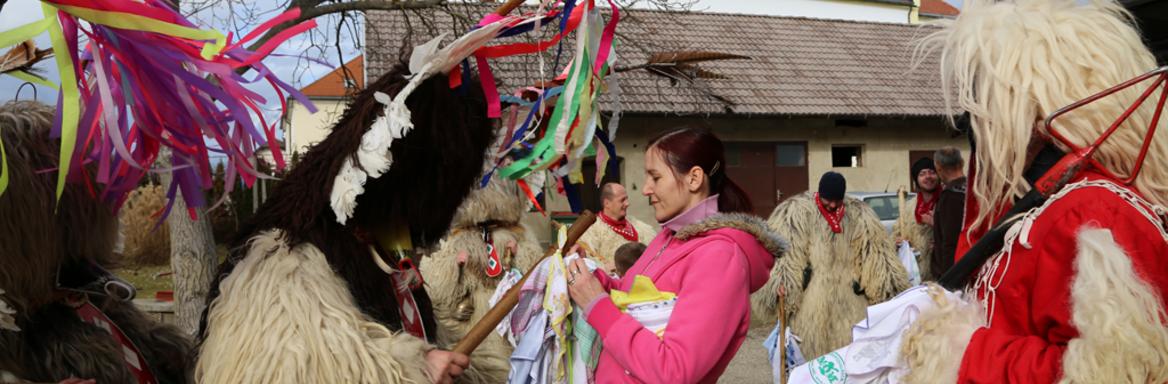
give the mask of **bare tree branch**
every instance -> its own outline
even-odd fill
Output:
[[[364,0],[344,2],[328,3],[322,0],[302,0],[291,2],[287,9],[300,8],[302,13],[298,18],[276,26],[264,34],[248,47],[249,51],[257,49],[277,34],[287,28],[313,18],[336,13],[350,11],[423,9],[434,7],[445,3],[445,0],[413,0],[409,1],[387,0]]]
[[[424,0],[402,1],[372,0],[360,0],[362,1],[341,2],[318,6],[314,8],[306,10],[302,9],[301,21],[328,14],[347,11],[390,10],[419,9],[429,8],[443,4],[446,0]]]

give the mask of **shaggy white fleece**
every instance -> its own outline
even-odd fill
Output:
[[[782,285],[786,293],[786,309],[791,330],[802,338],[801,349],[806,356],[820,356],[851,343],[852,325],[866,317],[866,307],[888,300],[908,287],[907,273],[897,256],[892,241],[874,213],[864,202],[851,198],[846,199],[842,234],[833,234],[818,210],[812,193],[808,192],[791,198],[778,206],[768,220],[768,224],[776,233],[790,241],[790,251],[776,262],[767,285],[752,295],[752,313],[760,320],[775,321],[777,314],[777,287]],[[805,272],[810,267],[809,286],[803,287]],[[856,283],[864,291],[858,295],[853,287]]]
[[[924,311],[906,332],[900,351],[900,359],[909,373],[902,378],[904,383],[956,383],[964,352],[974,332],[985,325],[985,315],[979,303],[951,299],[944,294],[944,289],[934,284],[929,284],[929,294],[937,304],[936,308]]]
[[[209,307],[207,338],[203,344],[196,370],[196,381],[203,383],[429,383],[423,353],[430,348],[424,341],[405,333],[395,333],[361,313],[344,281],[332,271],[323,252],[308,243],[290,248],[277,229],[259,234],[250,241],[248,254],[220,285],[221,294]]]
[[[1069,342],[1063,356],[1064,383],[1168,383],[1168,317],[1155,290],[1135,273],[1130,259],[1115,241],[1109,229],[1083,229],[1078,236],[1079,250],[1075,265],[1076,276],[1072,285],[1072,322],[1081,335]]]

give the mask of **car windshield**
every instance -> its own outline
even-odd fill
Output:
[[[896,220],[899,215],[898,198],[894,195],[888,196],[874,196],[863,199],[876,213],[880,220]]]

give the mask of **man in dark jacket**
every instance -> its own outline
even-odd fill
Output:
[[[934,247],[933,257],[930,264],[930,270],[933,276],[941,276],[954,264],[956,244],[961,235],[966,189],[966,178],[964,172],[964,161],[959,149],[952,147],[945,147],[936,151],[934,155],[934,161],[937,172],[944,184],[936,205],[934,213]]]

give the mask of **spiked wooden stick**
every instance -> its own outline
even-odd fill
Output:
[[[785,294],[780,294],[778,298],[779,318],[778,345],[780,356],[779,365],[780,363],[780,384],[787,384],[788,372],[786,368],[787,352],[786,338],[785,336],[787,325],[787,312],[785,309]]]
[[[520,281],[510,288],[497,304],[488,311],[480,321],[476,323],[454,348],[453,351],[468,355],[485,339],[518,303],[520,290],[533,271],[548,257],[555,253],[554,250],[543,257],[530,268]],[[568,235],[563,248],[558,251],[565,254],[596,220],[596,215],[585,209],[568,230]]]

